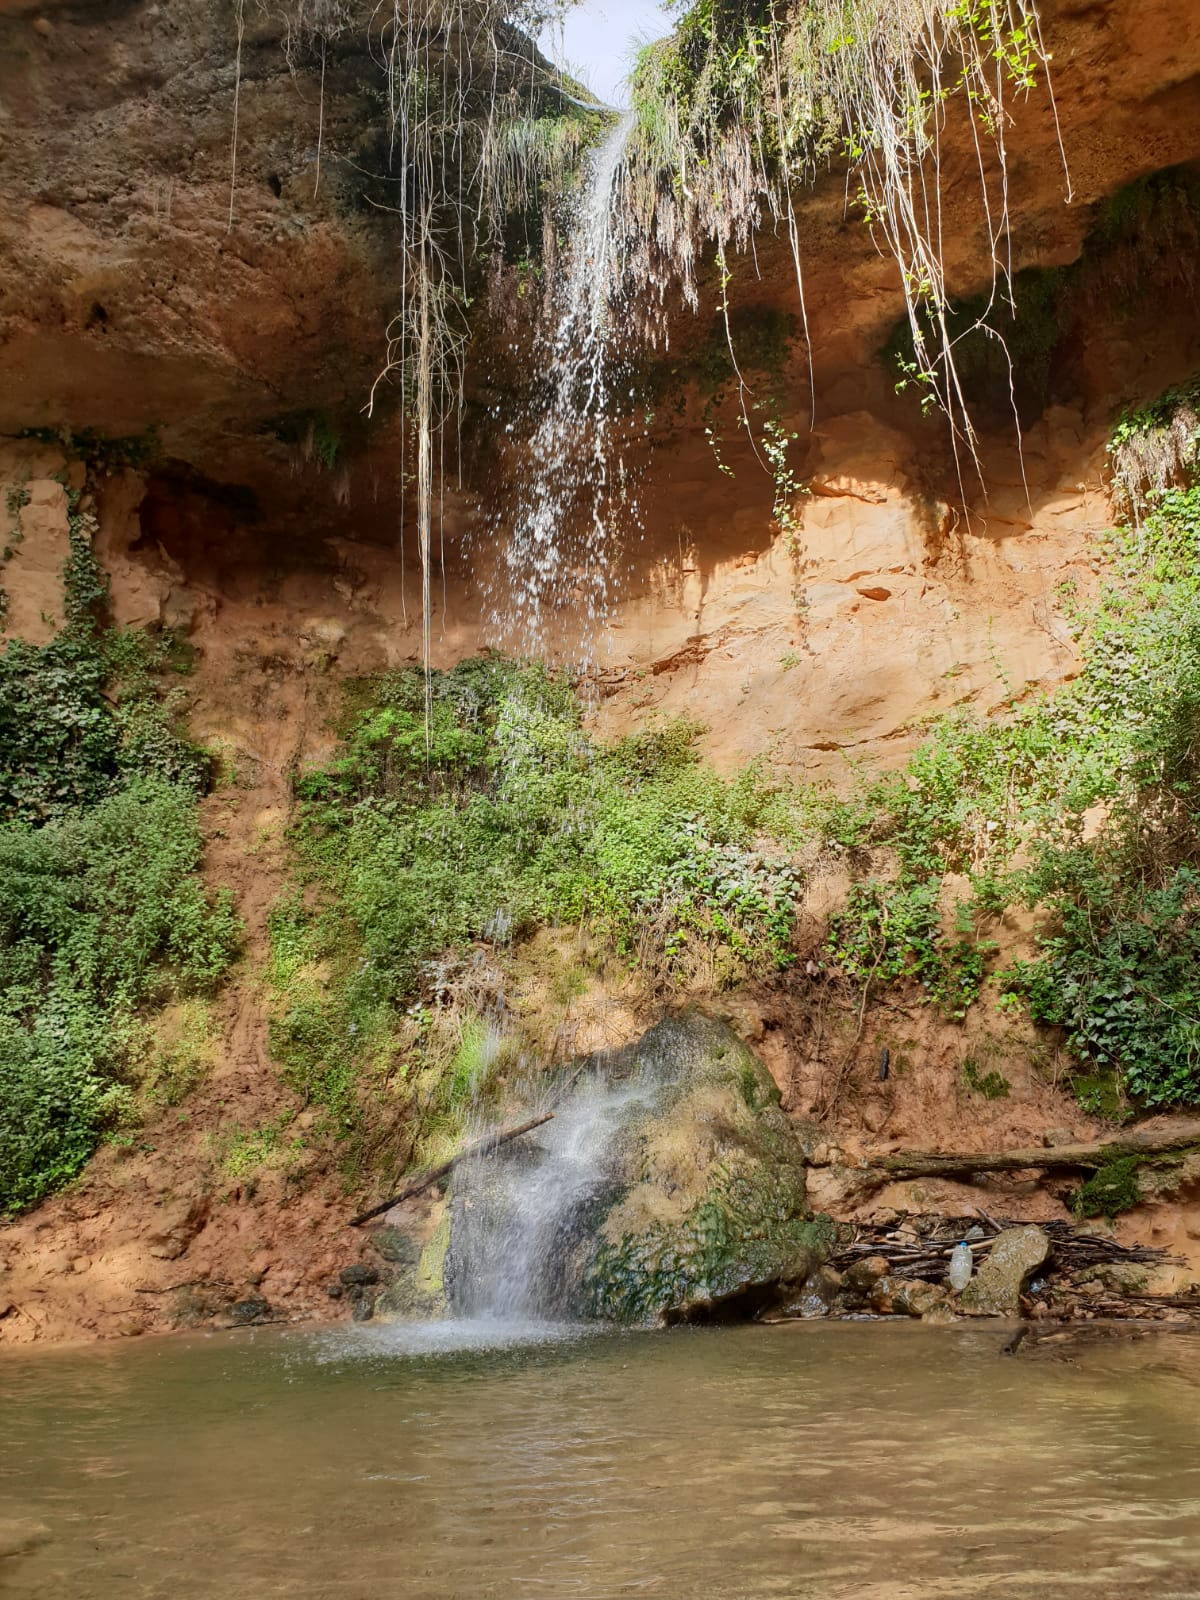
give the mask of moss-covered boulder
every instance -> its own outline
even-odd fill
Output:
[[[383,1317],[420,1318],[447,1314],[512,1321],[597,1319],[636,1323],[744,1315],[787,1299],[827,1254],[833,1224],[809,1215],[803,1150],[779,1107],[779,1093],[762,1063],[728,1026],[693,1012],[659,1022],[634,1045],[571,1063],[539,1090],[554,1119],[482,1159],[458,1165],[446,1199],[402,1207],[374,1239],[393,1276],[375,1309]]]
[[[404,1209],[399,1222],[390,1223],[376,1230],[371,1239],[375,1250],[386,1264],[389,1281],[374,1303],[374,1314],[384,1320],[430,1320],[445,1316],[448,1310],[443,1280],[444,1266],[450,1234],[450,1213],[444,1200],[417,1202]]]
[[[612,1077],[648,1072],[663,1086],[654,1104],[639,1109],[614,1155],[614,1175],[620,1185],[580,1263],[579,1303],[590,1316],[632,1322],[686,1319],[759,1309],[805,1277],[827,1253],[833,1230],[828,1218],[811,1218],[806,1202],[804,1157],[778,1104],[778,1091],[758,1056],[724,1024],[693,1013],[660,1022],[635,1045],[608,1058],[603,1067]]]

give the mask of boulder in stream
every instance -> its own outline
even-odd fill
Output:
[[[619,1185],[580,1264],[580,1291],[583,1307],[593,1316],[628,1322],[699,1320],[762,1310],[806,1278],[827,1254],[834,1228],[827,1218],[813,1219],[806,1204],[804,1154],[779,1106],[779,1091],[756,1055],[726,1024],[692,1013],[660,1022],[635,1045],[609,1059],[605,1070],[616,1075],[644,1073],[663,1087],[660,1096],[635,1110],[613,1158]]]
[[[961,1293],[962,1309],[982,1315],[1013,1316],[1020,1314],[1020,1290],[1037,1268],[1048,1259],[1051,1249],[1050,1239],[1042,1229],[1032,1224],[1005,1230],[997,1236],[987,1257],[980,1266],[976,1275]]]
[[[569,1063],[545,1093],[555,1117],[520,1140],[454,1169],[445,1211],[438,1201],[425,1216],[381,1230],[375,1248],[396,1266],[395,1279],[375,1307],[381,1315],[408,1318],[442,1314],[508,1320],[596,1320],[643,1323],[749,1315],[789,1298],[827,1255],[834,1224],[811,1216],[806,1200],[804,1152],[779,1106],[779,1093],[761,1060],[725,1023],[692,1012],[662,1020],[632,1045]]]

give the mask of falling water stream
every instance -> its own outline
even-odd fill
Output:
[[[611,1200],[617,1178],[617,1154],[623,1136],[629,1136],[631,1121],[660,1105],[673,1077],[666,1063],[643,1063],[632,1076],[614,1080],[598,1069],[579,1080],[557,1104],[554,1119],[515,1145],[458,1169],[454,1179],[452,1241],[446,1269],[447,1289],[456,1316],[511,1327],[526,1323],[532,1326],[569,1318],[572,1310],[573,1257],[595,1228],[599,1211]]]
[[[573,618],[577,654],[585,664],[610,605],[616,514],[627,523],[634,517],[631,477],[619,452],[613,459],[611,433],[619,370],[614,308],[619,299],[623,273],[619,234],[614,225],[613,195],[622,179],[624,150],[634,123],[634,114],[625,112],[595,151],[569,218],[565,259],[552,289],[552,305],[535,357],[544,369],[531,436],[525,444],[515,515],[500,543],[503,553],[502,590],[493,604],[492,625],[499,640],[522,657],[545,656],[548,612],[567,609]]]
[[[516,513],[500,545],[503,552],[502,588],[491,613],[496,636],[522,657],[546,656],[549,615],[569,609],[576,667],[586,667],[610,605],[616,513],[627,523],[635,517],[631,476],[611,442],[614,403],[621,372],[615,316],[623,285],[624,267],[613,205],[635,116],[626,111],[595,149],[567,220],[569,235],[537,352],[544,368],[532,430],[525,444]],[[554,1120],[521,1144],[460,1169],[454,1181],[453,1242],[447,1265],[447,1289],[456,1317],[500,1327],[535,1326],[567,1315],[570,1257],[612,1186],[612,1156],[629,1111],[652,1104],[664,1091],[664,1077],[644,1069],[631,1080],[615,1083],[591,1074],[558,1105]]]

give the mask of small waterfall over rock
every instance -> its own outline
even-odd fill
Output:
[[[420,1203],[379,1233],[379,1253],[399,1268],[377,1307],[384,1315],[469,1318],[502,1326],[595,1319],[635,1323],[713,1314],[717,1308],[759,1309],[784,1287],[802,1281],[827,1245],[827,1225],[807,1212],[804,1158],[778,1105],[778,1093],[762,1062],[725,1024],[694,1013],[662,1020],[633,1045],[576,1062],[561,1074],[551,1122],[455,1170],[446,1197]]]
[[[614,225],[613,197],[622,178],[625,148],[636,118],[626,112],[595,151],[568,220],[568,241],[537,355],[546,375],[539,386],[533,430],[525,448],[512,527],[497,539],[504,558],[491,620],[499,642],[522,656],[545,655],[547,611],[567,608],[583,633],[582,652],[586,658],[610,608],[615,515],[620,512],[627,523],[635,518],[632,479],[620,454],[611,458],[611,425],[621,372],[613,316],[624,276],[619,237]]]
[[[557,1320],[579,1314],[577,1286],[580,1251],[588,1248],[619,1187],[622,1139],[661,1104],[671,1085],[659,1068],[643,1066],[626,1079],[613,1079],[600,1069],[570,1087],[551,1120],[526,1141],[460,1169],[455,1180],[446,1288],[452,1308],[458,1315],[506,1320]]]

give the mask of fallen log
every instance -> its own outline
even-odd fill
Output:
[[[981,1173],[1000,1173],[1026,1170],[1097,1169],[1120,1157],[1136,1156],[1148,1158],[1184,1152],[1200,1146],[1200,1120],[1191,1120],[1160,1130],[1130,1131],[1100,1143],[1019,1149],[1002,1152],[948,1153],[912,1150],[879,1156],[864,1163],[865,1173],[876,1177],[879,1183],[923,1177],[961,1178]]]
[[[553,1119],[554,1113],[548,1112],[516,1127],[495,1135],[486,1137],[446,1162],[413,1180],[403,1189],[386,1200],[350,1219],[349,1226],[356,1227],[386,1212],[395,1205],[418,1195],[450,1174],[460,1163],[490,1154],[504,1145]]]

